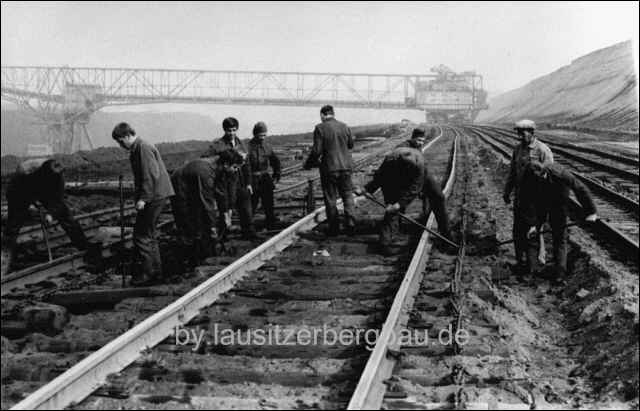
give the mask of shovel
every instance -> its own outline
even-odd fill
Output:
[[[459,250],[460,246],[447,238],[421,224],[415,220],[402,213],[398,212],[398,215],[407,221],[419,227],[445,242]],[[379,201],[369,193],[365,193],[364,196],[368,199],[386,209],[386,205]]]

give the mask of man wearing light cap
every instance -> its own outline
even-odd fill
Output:
[[[246,239],[255,239],[256,235],[252,220],[251,197],[253,190],[251,183],[251,168],[249,163],[246,158],[248,152],[243,142],[237,137],[237,133],[239,126],[238,120],[232,117],[227,117],[223,121],[224,136],[214,141],[203,157],[211,157],[219,155],[223,152],[232,149],[238,151],[245,159],[239,170],[225,173],[223,177],[227,192],[228,205],[228,210],[226,214],[220,217],[219,225],[223,228],[230,226],[231,216],[231,208],[234,207],[238,210],[242,232],[242,237]],[[218,207],[226,209],[227,207]]]
[[[267,125],[263,122],[257,122],[253,129],[253,138],[248,143],[249,148],[248,159],[252,172],[252,185],[253,189],[252,202],[252,212],[255,213],[258,203],[261,202],[265,213],[265,225],[267,229],[272,229],[276,221],[274,210],[274,198],[273,194],[275,187],[275,183],[279,182],[281,171],[281,166],[280,161],[270,144],[265,139],[267,135]],[[269,175],[269,165],[273,171],[273,175]]]
[[[527,205],[523,203],[521,193],[524,173],[527,166],[531,161],[536,161],[545,166],[552,164],[554,160],[553,155],[548,146],[537,139],[534,134],[536,126],[532,120],[520,120],[515,125],[514,129],[520,138],[520,143],[515,147],[512,157],[509,174],[504,189],[503,198],[506,204],[511,203],[511,192],[515,193],[514,200],[513,235],[517,266],[518,272],[523,275],[530,275],[534,263],[534,253],[528,252],[527,237],[529,226],[526,221],[524,209]]]

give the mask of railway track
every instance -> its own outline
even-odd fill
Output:
[[[213,326],[246,333],[252,329],[280,326],[278,335],[326,324],[333,332],[376,327],[385,314],[389,295],[400,284],[405,291],[408,287],[404,271],[416,245],[409,234],[402,235],[403,253],[396,258],[384,258],[373,252],[372,245],[377,242],[375,223],[381,216],[380,209],[360,197],[358,203],[359,230],[354,237],[340,236],[328,239],[308,231],[324,219],[324,208],[317,209],[235,261],[211,260],[214,265],[199,267],[197,272],[206,280],[142,322],[142,312],[135,326],[87,357],[18,404],[14,408],[60,408],[75,403],[81,408],[144,407],[181,400],[180,407],[279,406],[288,408],[305,405],[326,407],[345,406],[367,355],[363,342],[340,345],[322,344],[299,344],[295,346],[273,344],[209,344],[197,350],[176,343],[172,334],[175,326],[212,331]],[[445,132],[444,137],[433,141],[428,152],[430,169],[436,176],[448,175],[451,148],[455,146],[452,132]],[[128,305],[120,305],[121,312],[106,312],[107,323],[93,325],[101,330],[116,328],[123,311],[130,314],[140,302],[130,301]],[[424,263],[429,244],[427,235],[422,235],[409,266],[411,270]],[[157,297],[156,304],[165,303],[169,297],[165,295]],[[365,176],[361,174],[355,178],[364,183]],[[153,306],[153,297],[144,301]],[[75,317],[72,321],[88,321]]]
[[[361,395],[352,397],[349,409],[535,409],[536,403],[526,384],[530,379],[513,360],[517,347],[500,347],[500,326],[489,317],[477,312],[477,294],[486,299],[492,285],[482,283],[477,264],[487,264],[483,259],[467,256],[467,247],[477,246],[484,241],[473,232],[491,230],[491,224],[486,217],[492,211],[484,191],[476,189],[483,186],[482,173],[477,160],[469,157],[467,151],[468,137],[461,134],[458,158],[457,183],[453,190],[448,206],[453,227],[457,227],[457,238],[461,246],[456,255],[444,253],[436,248],[432,249],[429,264],[413,285],[415,298],[403,301],[404,312],[402,328],[395,329],[398,334],[402,329],[408,337],[384,352],[384,347],[376,346],[384,357],[384,366],[371,367],[376,370],[385,369],[384,373],[378,376],[375,383],[361,380]]]
[[[631,253],[626,256],[637,261],[639,232],[638,225],[638,203],[624,196],[618,195],[609,188],[595,180],[569,168],[570,171],[590,188],[600,218],[592,228],[601,236],[610,240],[612,245],[619,247],[622,253]],[[467,127],[468,130],[486,144],[506,158],[510,159],[516,141],[506,139],[489,131],[475,127]],[[575,210],[581,209],[579,204],[572,196],[572,205]],[[557,161],[562,162],[559,157]]]
[[[280,186],[275,192],[275,203],[280,205],[279,209],[288,214],[297,209],[306,214],[313,204],[305,204],[305,195],[304,191],[310,187],[314,189],[315,197],[321,196],[319,189],[319,179],[317,170],[302,170],[302,163],[283,168]],[[42,227],[38,224],[22,228],[18,240],[19,244],[27,245],[28,255],[19,257],[16,263],[19,272],[33,272],[34,266],[36,270],[53,265],[48,261],[46,245],[44,241]],[[119,226],[119,206],[74,216],[80,224],[89,239],[100,233],[102,226]],[[49,243],[54,260],[67,259],[67,264],[59,270],[65,270],[71,267],[70,262],[78,262],[83,254],[73,252],[69,238],[56,221],[48,229]],[[354,161],[357,168],[366,166],[373,156],[362,150],[370,150],[384,143],[382,139],[373,143],[369,142],[357,150],[354,154]],[[135,215],[134,204],[128,203],[125,207],[125,223],[129,228],[126,233],[130,233]],[[104,182],[103,186],[109,190],[118,189],[118,183]],[[170,208],[166,208],[166,214],[170,214]],[[70,259],[70,253],[75,257]]]
[[[541,138],[552,150],[558,162],[575,171],[598,181],[602,184],[631,198],[637,203],[638,199],[639,168],[640,162],[636,159],[614,154],[601,150],[570,144],[556,142],[548,138]],[[480,129],[491,132],[494,136],[498,135],[510,139],[520,140],[514,132],[495,127],[484,126]]]

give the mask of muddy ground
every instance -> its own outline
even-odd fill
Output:
[[[579,228],[570,228],[569,272],[565,286],[552,286],[548,280],[553,275],[548,264],[528,283],[516,282],[509,274],[509,264],[514,261],[513,245],[503,246],[496,253],[486,256],[469,255],[466,260],[465,287],[472,315],[488,319],[499,325],[500,338],[491,349],[503,348],[511,351],[514,362],[510,368],[514,376],[521,370],[523,380],[520,384],[532,393],[539,407],[638,407],[638,267],[632,262],[618,260],[594,240],[591,234]],[[474,169],[470,189],[483,194],[474,200],[472,220],[497,221],[495,226],[498,242],[511,238],[512,210],[500,199],[508,167],[475,138],[471,142],[470,163]],[[552,259],[551,237],[546,240],[548,261]]]

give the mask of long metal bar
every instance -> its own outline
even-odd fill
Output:
[[[396,350],[400,344],[397,338],[401,329],[408,320],[408,312],[418,291],[420,282],[431,250],[430,233],[426,230],[422,235],[400,287],[394,299],[393,303],[376,344],[369,358],[348,406],[349,410],[374,409],[380,409],[386,388],[383,382],[390,377],[396,360],[387,355],[389,350]],[[458,141],[457,134],[454,143],[454,150],[450,172],[443,193],[448,197],[452,190],[455,179],[457,146]],[[434,213],[430,213],[427,223],[427,227],[432,227],[435,221]],[[424,152],[443,135],[442,131],[440,135],[424,148]]]
[[[186,324],[199,313],[201,308],[208,306],[222,294],[232,288],[235,283],[251,271],[256,269],[287,247],[297,239],[299,232],[310,229],[326,219],[325,208],[321,207],[242,257],[171,304],[120,336],[86,358],[17,404],[11,409],[61,409],[74,402],[79,402],[101,385],[111,373],[118,372],[135,360],[143,350],[154,346],[171,334],[174,327]]]

